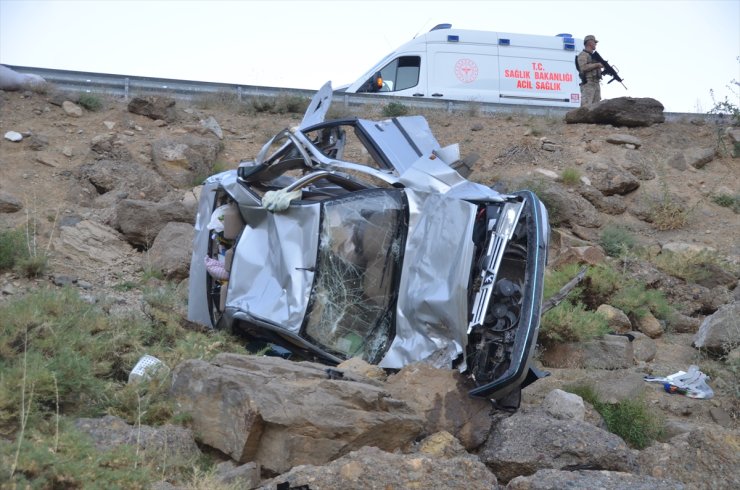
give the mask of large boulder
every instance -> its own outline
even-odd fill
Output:
[[[298,465],[322,465],[365,446],[373,446],[385,451],[393,451],[408,446],[423,430],[422,420],[407,404],[390,396],[376,381],[346,374],[342,378],[328,376],[326,366],[309,362],[295,362],[273,357],[260,357],[221,353],[213,361],[189,360],[174,369],[171,391],[180,412],[189,414],[192,418],[192,427],[200,442],[220,450],[238,462],[254,461],[269,471],[282,473]]]
[[[260,490],[301,489],[418,489],[453,490],[459,489],[474,490],[490,490],[499,488],[496,477],[475,456],[469,455],[446,458],[435,458],[423,453],[401,454],[386,452],[374,447],[364,447],[324,466],[303,465],[261,484]]]
[[[657,100],[650,98],[619,97],[614,99],[607,99],[591,106],[578,108],[568,112],[565,117],[565,121],[570,124],[577,123],[606,124],[617,126],[636,127],[643,127],[658,123],[663,123],[665,119],[663,105]]]
[[[479,455],[480,459],[494,472],[499,479],[505,482],[522,475],[530,475],[542,469],[582,469],[636,472],[637,464],[632,450],[628,448],[625,442],[616,435],[585,422],[572,419],[556,419],[542,412],[525,413],[520,411],[499,423],[487,441]]]
[[[122,199],[116,206],[116,220],[118,228],[126,238],[128,242],[135,246],[150,247],[159,233],[168,223],[173,222],[193,223],[195,217],[187,207],[181,202],[176,201],[155,203],[148,201],[129,199]]]
[[[740,302],[734,302],[723,306],[714,313],[704,319],[693,339],[693,346],[699,349],[705,349],[713,353],[720,354],[725,354],[729,352],[740,344],[740,329],[738,321],[740,317]]]
[[[148,252],[144,266],[163,273],[164,277],[170,280],[181,280],[187,278],[189,274],[189,269],[192,252],[192,243],[194,235],[194,228],[190,223],[172,222],[166,225],[157,236]]]
[[[457,437],[467,450],[475,449],[485,441],[491,424],[491,404],[487,400],[469,397],[468,391],[473,388],[458,371],[449,369],[437,369],[427,364],[419,363],[405,367],[397,374],[389,378],[385,387],[393,397],[404,401],[425,419],[425,433],[432,433],[444,430]]]
[[[169,122],[174,122],[177,118],[175,107],[176,101],[170,97],[160,96],[139,96],[132,98],[128,105],[128,111],[132,113],[145,116],[155,120],[163,120]]]
[[[172,187],[164,181],[162,177],[149,168],[135,161],[125,161],[105,159],[81,165],[76,171],[76,176],[82,185],[86,186],[91,184],[94,188],[96,195],[112,195],[112,197],[104,200],[95,199],[95,204],[111,206],[121,199],[136,199],[152,201],[160,201],[173,191]]]
[[[223,148],[223,144],[220,140],[209,137],[203,137],[192,135],[184,135],[177,138],[166,138],[152,142],[152,161],[157,171],[161,175],[172,185],[178,188],[189,188],[212,173],[216,157]]]
[[[716,426],[695,428],[689,432],[675,436],[666,443],[657,443],[641,451],[639,457],[641,474],[659,478],[671,478],[681,481],[690,488],[701,489],[736,489],[740,487],[740,437],[737,430],[730,430]]]

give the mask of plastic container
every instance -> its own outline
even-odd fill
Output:
[[[169,368],[156,357],[149,355],[143,355],[138,361],[130,373],[128,379],[128,383],[136,383],[143,380],[148,380],[157,375],[166,376],[169,372]]]

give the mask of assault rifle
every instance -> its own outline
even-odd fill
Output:
[[[628,88],[623,84],[623,80],[618,74],[616,67],[612,67],[596,50],[590,55],[594,61],[602,64],[603,70],[602,74],[608,75],[613,78],[607,83],[611,83],[616,80],[626,89]]]

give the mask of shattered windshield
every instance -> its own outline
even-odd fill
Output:
[[[325,348],[346,358],[359,356],[371,363],[378,362],[393,338],[393,312],[395,308],[397,280],[401,265],[407,219],[402,190],[391,189],[366,191],[324,202],[316,273],[305,331],[306,335]]]

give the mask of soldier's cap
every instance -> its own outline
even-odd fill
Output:
[[[587,35],[584,39],[584,44],[588,42],[589,41],[594,41],[594,43],[598,43],[594,35]]]

